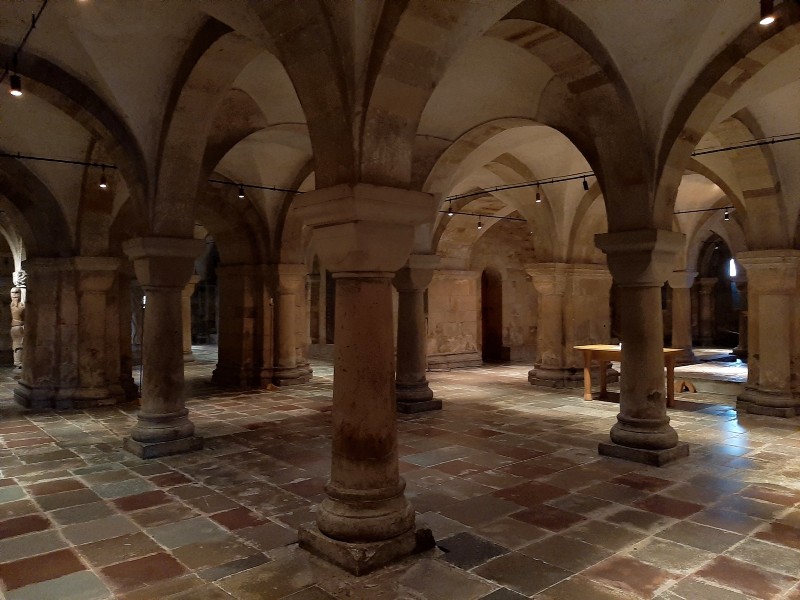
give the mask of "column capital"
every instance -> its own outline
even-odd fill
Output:
[[[686,270],[676,270],[671,273],[668,278],[669,286],[673,289],[688,289],[692,287],[698,272]]]
[[[719,278],[715,277],[703,277],[697,279],[699,286],[700,292],[707,294],[711,293]]]
[[[410,255],[406,265],[396,272],[393,282],[395,287],[399,291],[421,291],[426,289],[432,280],[435,268],[439,263],[439,257],[435,255]]]
[[[433,195],[404,189],[359,183],[340,185],[304,193],[296,199],[297,214],[307,226],[312,228],[311,244],[328,270],[332,272],[396,272],[406,262],[413,243],[415,226],[434,219],[437,207]]]
[[[530,263],[525,266],[525,271],[532,277],[535,288],[540,294],[547,295],[562,295],[565,293],[568,268],[571,266],[566,263]]]
[[[273,286],[277,293],[295,293],[306,284],[307,268],[305,264],[280,263],[270,265],[269,270]]]
[[[131,239],[123,243],[123,250],[133,262],[137,278],[142,283],[143,287],[170,287],[183,288],[193,273],[194,261],[203,251],[205,244],[203,240],[188,238],[156,237],[143,237]]]
[[[759,293],[790,293],[797,289],[798,279],[800,272],[800,250],[788,249],[779,249],[777,250],[765,250],[742,252],[735,257],[737,262],[743,266],[746,272],[750,288]]]
[[[595,243],[607,256],[609,268],[616,283],[622,286],[662,286],[673,269],[676,255],[685,243],[685,235],[678,232],[654,229],[644,229],[629,231],[599,234],[595,234]]]
[[[72,261],[73,266],[77,272],[79,289],[83,292],[105,292],[109,290],[114,282],[117,273],[121,263],[120,259],[113,257],[75,257]]]

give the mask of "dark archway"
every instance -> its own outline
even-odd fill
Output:
[[[485,269],[481,277],[481,314],[482,336],[482,361],[490,363],[494,363],[509,359],[503,349],[503,304],[502,279],[499,273],[493,269]]]
[[[695,285],[698,304],[698,325],[695,338],[698,346],[733,347],[738,343],[739,327],[739,311],[742,307],[742,298],[736,286],[736,281],[731,275],[731,261],[733,257],[731,250],[721,237],[715,234],[705,241],[700,251],[698,263],[698,277]]]

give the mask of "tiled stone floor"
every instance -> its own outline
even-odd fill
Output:
[[[375,599],[508,600],[528,597],[585,600],[624,598],[690,599],[800,598],[800,430],[798,421],[736,414],[729,396],[726,404],[713,404],[703,394],[681,395],[671,421],[693,450],[690,458],[661,469],[598,456],[595,449],[615,420],[616,405],[583,401],[578,393],[537,390],[527,384],[525,366],[505,366],[430,374],[433,387],[445,406],[439,413],[399,416],[401,467],[421,522],[433,528],[438,548],[363,578],[353,578],[296,548],[296,525],[311,519],[329,467],[331,364],[315,364],[315,378],[311,384],[275,391],[226,391],[207,385],[213,363],[200,361],[187,367],[188,406],[207,446],[202,452],[150,461],[140,460],[120,450],[120,439],[133,424],[133,407],[26,415],[11,402],[9,371],[0,382],[0,580],[8,600],[177,599]]]

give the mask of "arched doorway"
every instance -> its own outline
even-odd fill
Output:
[[[484,362],[494,363],[503,361],[503,305],[502,280],[499,272],[493,269],[485,269],[481,275],[482,358]]]
[[[699,254],[698,269],[699,275],[695,284],[697,296],[697,323],[696,338],[700,346],[733,347],[738,343],[739,314],[742,300],[736,286],[736,266],[729,248],[721,237],[715,234],[705,241]]]

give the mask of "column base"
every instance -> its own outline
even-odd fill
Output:
[[[336,565],[354,575],[359,576],[369,573],[390,563],[434,547],[435,543],[431,530],[426,528],[412,529],[396,537],[376,542],[359,543],[339,541],[324,535],[315,523],[308,523],[299,527],[299,543],[300,547],[323,559]]]
[[[741,348],[737,347],[731,350],[731,354],[743,362],[747,362],[748,352],[747,348]]]
[[[452,353],[432,354],[428,355],[428,368],[431,370],[447,370],[460,368],[479,367],[483,366],[482,358],[478,352],[462,352],[458,353]]]
[[[272,383],[278,386],[285,386],[301,384],[309,382],[311,378],[310,372],[296,368],[278,368],[275,368],[273,372]]]
[[[51,409],[56,407],[56,390],[52,387],[34,387],[20,380],[13,391],[14,399],[17,403],[25,408],[34,410]]]
[[[410,414],[442,409],[442,401],[438,399],[420,400],[397,400],[397,409],[399,413]]]
[[[598,443],[598,452],[600,455],[627,460],[654,466],[662,466],[681,458],[689,456],[689,448],[688,444],[684,442],[680,442],[672,448],[657,450],[628,447],[610,441]]]
[[[753,414],[786,418],[791,418],[800,415],[800,406],[790,392],[770,392],[753,389],[745,389],[745,391],[737,397],[737,410],[741,410],[749,414]]]
[[[158,442],[142,442],[128,438],[124,438],[123,443],[123,449],[143,459],[149,459],[195,451],[203,448],[204,442],[204,438],[197,436],[190,436],[190,437]]]
[[[81,409],[93,407],[113,405],[122,401],[124,394],[120,386],[115,386],[106,388],[77,388],[74,392],[72,397],[71,408]]]
[[[196,362],[196,358],[191,350],[188,352],[184,352],[183,355],[183,362],[186,363]]]
[[[126,376],[123,376],[120,380],[120,385],[123,391],[126,400],[130,401],[136,399],[140,397],[140,391],[133,378],[130,374]]]
[[[441,400],[435,399],[427,381],[413,383],[404,383],[396,382],[395,386],[396,396],[397,410],[402,413],[415,413],[433,410],[438,410],[442,408],[442,404]]]
[[[222,386],[243,387],[251,387],[258,386],[262,383],[261,378],[261,370],[252,368],[233,365],[228,366],[218,364],[213,371],[211,380],[213,384]],[[268,377],[264,382],[272,382],[272,371],[269,369]]]
[[[683,366],[696,363],[697,361],[692,349],[690,348],[688,349],[684,349],[681,353],[676,355],[675,360],[675,366]]]
[[[528,380],[531,385],[538,387],[542,387],[558,389],[567,388],[581,388],[584,384],[583,369],[573,368],[560,368],[556,369],[538,368],[534,368],[528,372]],[[613,383],[619,381],[619,374],[616,370],[609,368],[606,373],[606,379],[607,383]],[[591,369],[593,382],[599,382],[599,367],[594,367]]]

